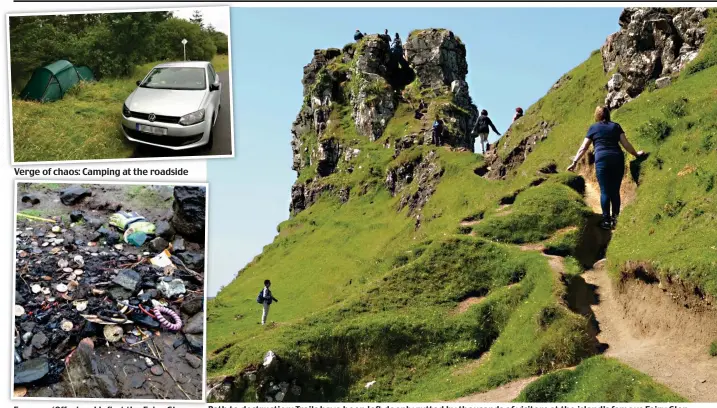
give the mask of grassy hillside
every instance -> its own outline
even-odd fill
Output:
[[[130,157],[135,147],[130,143],[126,142],[119,127],[122,105],[127,97],[136,87],[136,81],[148,73],[150,69],[160,62],[153,62],[136,67],[134,75],[129,78],[119,79],[109,78],[94,82],[83,82],[70,89],[61,100],[47,103],[28,101],[13,98],[12,103],[14,155],[16,162],[107,159]],[[228,57],[224,55],[216,55],[212,61],[218,72],[228,69]]]
[[[568,308],[565,282],[582,272],[581,264],[568,255],[560,273],[548,258],[519,246],[539,242],[561,255],[577,254],[589,239],[584,234],[592,217],[573,175],[564,173],[590,125],[595,107],[604,101],[609,73],[603,73],[600,53],[593,53],[584,63],[567,73],[563,83],[532,106],[496,147],[503,156],[544,122],[552,125],[548,138],[538,143],[525,162],[502,182],[479,178],[473,171],[483,164],[482,156],[430,146],[414,146],[394,158],[384,143],[422,126],[408,105],[400,103],[382,138],[372,143],[355,135],[346,105],[342,109],[334,136],[361,150],[351,173],[341,172],[322,178],[322,182],[353,192],[345,204],[331,194],[279,226],[277,238],[208,304],[208,378],[235,375],[258,361],[270,349],[290,362],[305,385],[301,400],[380,401],[430,401],[450,399],[493,388],[510,381],[577,365],[577,369],[545,376],[520,395],[525,401],[675,401],[683,398],[631,368],[603,358],[588,358],[596,352],[585,318]],[[651,152],[645,163],[630,163],[625,188],[635,195],[625,208],[608,250],[610,272],[618,279],[627,262],[649,262],[657,274],[676,276],[710,294],[717,294],[714,181],[717,170],[717,128],[713,119],[717,110],[717,35],[714,14],[707,21],[711,29],[700,55],[666,89],[651,89],[613,113],[636,148]],[[387,169],[430,156],[433,150],[443,174],[434,194],[420,212],[420,224],[383,185]],[[277,323],[260,327],[260,307],[254,301],[264,279],[271,279],[278,304],[272,305],[270,320]],[[557,166],[558,174],[540,174],[549,163]],[[241,388],[243,401],[256,398],[252,390]],[[298,179],[313,178],[315,168],[304,169]],[[443,101],[432,99],[429,112]],[[592,177],[590,168],[582,169],[589,182]],[[412,192],[418,188],[416,181],[405,188]],[[595,378],[610,378],[597,385]]]

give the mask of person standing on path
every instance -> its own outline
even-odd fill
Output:
[[[595,170],[601,193],[600,199],[603,219],[600,226],[604,229],[615,229],[621,205],[620,188],[625,169],[625,163],[624,154],[620,146],[624,147],[633,157],[640,158],[646,154],[642,151],[636,151],[627,138],[623,130],[619,124],[611,121],[609,108],[602,106],[597,106],[594,115],[595,123],[589,128],[586,136],[573,161],[567,169],[569,171],[574,171],[578,161],[586,152],[591,144],[594,144],[595,156]]]
[[[271,284],[270,280],[264,280],[264,289],[262,290],[263,306],[263,310],[261,324],[265,325],[271,303],[275,301],[278,303],[278,299],[274,298],[270,289]]]
[[[435,120],[432,127],[432,143],[437,146],[442,145],[442,136],[444,129],[444,124],[437,114]]]
[[[486,146],[490,129],[492,129],[498,136],[502,135],[497,130],[491,120],[488,116],[487,110],[483,109],[477,119],[473,129],[471,133],[477,134],[480,140],[481,147],[483,155],[485,152]]]

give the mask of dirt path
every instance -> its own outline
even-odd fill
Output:
[[[474,394],[451,401],[452,402],[490,403],[501,402],[509,402],[517,398],[522,390],[531,383],[541,377],[535,376],[514,381],[486,392]]]
[[[594,285],[597,303],[591,306],[598,324],[599,331],[596,338],[608,347],[604,355],[615,358],[637,370],[649,375],[654,379],[694,402],[717,401],[717,358],[709,357],[708,348],[711,340],[717,339],[716,324],[712,316],[698,314],[679,305],[654,284],[647,284],[637,281],[630,283],[623,294],[618,293],[606,271],[603,262],[598,262],[593,269],[582,275],[588,285]]]

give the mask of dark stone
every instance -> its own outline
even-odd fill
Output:
[[[173,215],[171,221],[172,226],[177,233],[197,243],[204,243],[205,239],[206,205],[206,190],[204,187],[192,186],[178,186],[174,188]]]
[[[134,322],[150,328],[160,328],[160,323],[156,320],[144,314],[134,313],[128,317]]]
[[[35,205],[40,203],[40,199],[35,196],[36,195],[30,194],[26,194],[22,195],[21,200],[24,203],[30,203],[31,205]]]
[[[120,286],[115,286],[108,289],[108,292],[114,300],[121,300],[128,299],[133,295],[133,291],[130,291]]]
[[[199,297],[184,301],[181,307],[181,311],[189,315],[194,315],[202,311],[203,311],[203,299]]]
[[[172,346],[175,350],[176,349],[181,346],[184,342],[185,341],[181,338],[180,338],[176,340],[175,340]]]
[[[197,351],[201,351],[203,347],[203,336],[201,335],[190,334],[186,333],[185,337],[189,345],[193,350]]]
[[[48,343],[48,339],[46,335],[42,332],[37,332],[33,337],[31,341],[32,346],[33,346],[37,349],[41,349],[45,347]]]
[[[204,264],[204,254],[195,252],[184,252],[178,255],[179,257],[187,266],[203,268]]]
[[[149,289],[145,291],[140,295],[139,296],[139,300],[144,303],[149,301],[157,296],[157,291],[154,289]]]
[[[134,373],[130,378],[129,383],[131,387],[137,389],[141,388],[144,384],[146,380],[146,378],[143,374],[139,373]]]
[[[129,269],[122,269],[118,274],[112,281],[114,283],[121,286],[126,289],[130,291],[135,291],[142,277],[136,271]]]
[[[171,240],[174,235],[174,231],[170,223],[166,221],[160,221],[155,224],[155,234],[158,236],[163,238],[167,240]]]
[[[36,325],[36,323],[31,321],[27,321],[29,322],[25,322],[21,323],[21,327],[24,332],[32,332],[34,329]]]
[[[153,366],[152,366],[150,370],[153,375],[157,376],[161,376],[164,372],[163,368],[159,365],[158,364]]]
[[[160,237],[156,237],[151,241],[149,245],[152,250],[156,252],[161,252],[168,247],[169,243],[164,238]]]
[[[173,241],[172,245],[173,247],[173,252],[176,253],[182,252],[186,250],[184,238],[178,237]]]
[[[70,220],[73,222],[77,222],[84,219],[84,214],[82,211],[78,210],[75,210],[70,213]]]
[[[22,356],[24,360],[29,360],[31,359],[33,355],[34,349],[32,345],[29,345],[25,347],[24,346]]]
[[[98,241],[101,237],[106,241],[107,245],[113,245],[118,243],[121,239],[121,235],[117,232],[109,228],[103,226],[97,230],[95,235],[92,237],[92,241]]]
[[[202,363],[202,359],[192,354],[186,353],[185,358],[190,366],[195,369],[201,367]]]
[[[87,197],[92,195],[91,190],[82,187],[77,185],[73,185],[61,191],[60,192],[60,198],[61,202],[65,205],[73,205],[80,201],[82,198]]]
[[[43,357],[38,358],[21,363],[15,366],[14,375],[14,384],[16,385],[29,384],[37,381],[43,378],[48,374],[50,369],[48,360]]]
[[[200,312],[195,315],[188,320],[182,329],[184,333],[189,334],[199,334],[203,333],[204,325],[204,313]]]

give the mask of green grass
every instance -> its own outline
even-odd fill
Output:
[[[61,100],[48,103],[12,99],[14,157],[16,162],[114,159],[130,157],[134,149],[133,145],[125,141],[120,129],[120,118],[122,106],[126,98],[136,87],[136,81],[145,76],[158,62],[151,62],[135,68],[134,73],[130,78],[120,79],[105,79],[95,82],[81,83],[69,90]],[[228,57],[224,55],[216,55],[212,61],[218,73],[228,69]]]
[[[715,357],[717,357],[717,341],[714,341],[710,344],[709,351],[710,356]]]
[[[348,163],[340,158],[335,172],[312,183],[351,190],[349,201],[341,205],[335,193],[326,192],[314,205],[280,224],[275,240],[208,304],[208,378],[235,375],[249,365],[259,363],[266,350],[273,350],[292,366],[307,390],[304,401],[427,401],[446,400],[490,389],[520,378],[550,373],[525,391],[524,400],[587,401],[683,401],[680,397],[644,376],[610,359],[588,358],[594,351],[586,332],[587,320],[566,308],[567,289],[540,253],[518,250],[516,243],[544,242],[548,251],[564,255],[565,281],[581,274],[586,265],[584,227],[593,215],[584,202],[585,180],[564,171],[584,137],[596,106],[603,103],[609,73],[603,72],[600,53],[593,53],[585,62],[569,72],[563,85],[532,105],[497,146],[502,156],[538,129],[543,121],[551,124],[550,133],[504,181],[489,181],[473,173],[483,162],[482,156],[417,145],[393,157],[393,141],[422,130],[424,123],[413,118],[412,100],[425,97],[431,113],[447,106],[447,96],[425,94],[418,83],[410,84],[405,93],[409,103],[400,103],[380,139],[373,143],[355,133],[350,106],[339,100],[332,109],[331,123],[320,141],[312,131],[300,136],[306,147],[329,141],[361,152]],[[702,64],[701,70],[688,69],[668,87],[649,91],[613,113],[637,149],[651,152],[645,163],[629,163],[628,178],[640,179],[635,200],[624,208],[608,252],[610,274],[617,275],[628,261],[649,261],[659,274],[672,274],[713,294],[717,293],[715,269],[717,214],[714,186],[717,175],[717,103],[716,66],[702,62],[717,50],[712,27],[701,55],[693,64]],[[443,173],[434,193],[420,212],[420,227],[400,204],[402,195],[419,191],[415,179],[393,197],[385,185],[387,171],[427,158],[432,150]],[[260,310],[254,299],[264,279],[272,279],[274,293],[282,302],[272,306],[270,318],[277,326],[258,326]],[[460,315],[455,308],[467,297],[483,298]],[[309,166],[298,175],[301,182],[317,178],[316,168]],[[557,165],[558,174],[537,174],[550,163]],[[458,228],[463,219],[481,219],[475,226]],[[500,200],[512,196],[515,203],[499,211]],[[242,388],[242,398],[251,402],[255,397],[250,389]],[[343,65],[331,63],[332,70],[346,69]],[[366,390],[364,383],[375,380],[377,384]],[[573,365],[576,371],[555,371]],[[345,94],[353,84],[343,83]]]
[[[648,376],[632,369],[616,360],[599,356],[585,360],[574,370],[567,370],[555,372],[547,375],[528,385],[517,398],[516,402],[618,402],[624,403],[635,402],[687,402],[684,398],[673,392],[663,385],[657,383]]]

